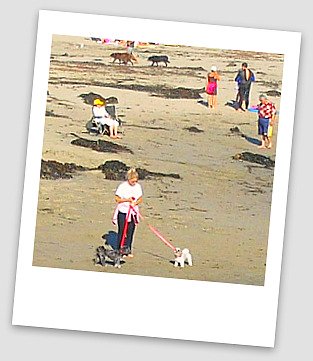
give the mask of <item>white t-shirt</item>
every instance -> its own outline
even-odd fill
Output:
[[[94,117],[109,117],[109,115],[104,106],[99,107],[95,106],[93,106],[92,111]]]
[[[93,106],[92,111],[93,115],[96,119],[96,121],[97,121],[104,125],[108,125],[109,127],[114,125],[118,126],[118,121],[114,119],[111,118],[109,114],[106,110],[104,106],[101,107]]]
[[[119,185],[115,193],[115,194],[121,198],[132,198],[132,197],[137,201],[143,194],[141,185],[139,183],[135,183],[135,185],[131,186],[127,180]],[[127,213],[129,208],[129,202],[123,202],[125,203],[120,203],[120,206],[119,211],[123,213]]]

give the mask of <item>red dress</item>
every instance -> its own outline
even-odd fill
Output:
[[[217,95],[217,81],[219,80],[219,76],[218,75],[214,73],[210,73],[208,76],[208,83],[206,89],[207,94],[212,95]]]

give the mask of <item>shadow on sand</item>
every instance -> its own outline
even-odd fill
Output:
[[[258,146],[262,144],[262,143],[259,139],[247,136],[248,135],[243,135],[244,138],[249,142],[253,144]]]
[[[206,107],[208,107],[208,102],[202,99],[198,101],[198,104],[200,104]]]
[[[253,144],[258,146],[262,144],[260,140],[259,139],[248,136],[241,131],[238,126],[234,126],[236,127],[230,128],[230,130],[231,134],[239,136],[245,139],[249,142]]]
[[[236,110],[240,109],[239,108],[239,105],[237,101],[233,100],[229,100],[231,101],[227,101],[225,104],[225,106],[228,106]]]

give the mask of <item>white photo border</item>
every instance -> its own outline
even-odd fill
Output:
[[[39,16],[26,166],[14,303],[12,324],[18,325],[155,337],[270,347],[274,347],[279,288],[292,140],[301,37],[301,33],[177,22],[41,10]],[[166,44],[178,44],[210,48],[241,50],[284,54],[284,61],[279,132],[277,141],[275,173],[273,187],[265,280],[264,286],[253,286],[141,276],[112,274],[108,273],[36,267],[32,266],[40,175],[41,158],[44,132],[45,113],[49,74],[52,34],[90,37],[94,36],[129,39]],[[177,315],[184,314],[187,310],[191,317],[184,320],[183,328],[177,322]],[[184,292],[184,297],[173,303],[175,296]],[[104,309],[108,309],[102,323],[100,317]],[[124,313],[125,303],[131,312]],[[185,292],[187,286],[193,292]]]

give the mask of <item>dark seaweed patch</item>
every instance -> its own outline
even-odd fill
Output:
[[[279,97],[281,96],[281,92],[280,92],[276,90],[270,90],[265,93],[269,96],[278,97]]]
[[[235,135],[239,135],[240,136],[245,137],[244,132],[243,134],[239,127],[236,126],[231,128],[230,129],[231,134]]]
[[[190,131],[188,132],[197,133],[201,133],[205,132],[203,130],[198,128],[194,126],[190,126],[192,127],[187,127],[183,129]]]
[[[237,65],[237,63],[235,62],[231,62],[227,64],[226,67],[236,67]]]
[[[258,80],[255,82],[259,84],[259,85],[273,88],[278,88],[280,83],[282,82],[268,81]]]
[[[106,83],[95,81],[91,81],[83,80],[85,81],[64,80],[60,80],[58,77],[57,82],[64,85],[81,85],[82,83],[85,85],[105,87],[119,89],[131,90],[136,91],[143,92],[147,92],[156,96],[171,99],[197,99],[201,98],[200,93],[204,92],[205,88],[201,88],[195,89],[182,87],[172,88],[168,87],[165,85],[148,85],[130,84]],[[49,82],[54,83],[53,80]]]
[[[111,180],[125,180],[126,173],[131,168],[124,163],[116,160],[108,161],[98,167],[105,175],[106,179]],[[169,177],[177,179],[181,179],[180,178],[179,174],[173,173],[165,174],[167,173],[152,172],[142,168],[137,168],[138,175],[141,180],[145,179],[149,179],[157,177]]]
[[[133,127],[146,129],[153,130],[163,130],[168,131],[169,129],[162,127],[156,127],[148,126],[144,126],[133,124],[128,124],[125,126],[129,127]]]
[[[72,174],[78,171],[82,171],[91,170],[88,168],[84,168],[86,167],[79,166],[73,163],[62,163],[52,160],[44,161],[46,160],[41,160],[41,168],[40,177],[43,179],[50,179],[54,180],[59,179],[68,179],[72,178]]]
[[[53,110],[52,111],[46,110],[45,115],[45,116],[54,117],[61,118],[65,118],[69,119],[71,117],[63,115],[55,114]]]
[[[274,161],[268,157],[259,154],[255,154],[250,152],[242,152],[244,153],[239,153],[233,156],[233,159],[247,161],[253,163],[259,164],[264,166],[267,168],[273,168],[275,165],[275,161]]]
[[[78,138],[71,141],[71,144],[91,149],[99,152],[114,153],[128,153],[133,154],[133,151],[127,147],[109,141],[101,140],[100,139],[95,141],[86,139],[81,137],[78,137]]]

